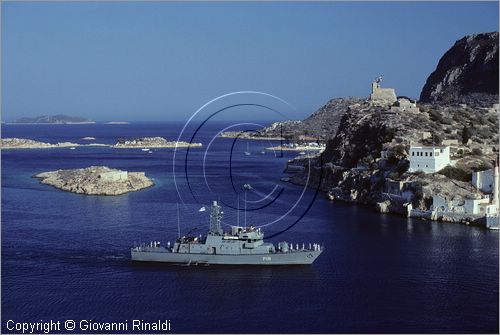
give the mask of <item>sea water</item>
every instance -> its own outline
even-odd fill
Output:
[[[69,319],[76,323],[73,332],[87,332],[79,324],[125,323],[129,328],[117,332],[139,332],[130,328],[134,319],[153,325],[168,322],[172,332],[238,333],[429,332],[498,333],[498,232],[463,225],[422,221],[375,213],[374,208],[328,201],[322,192],[283,182],[285,163],[298,153],[265,150],[280,142],[214,138],[214,129],[221,129],[221,125],[207,125],[193,140],[204,144],[204,148],[178,149],[153,149],[151,154],[139,149],[116,149],[108,147],[86,147],[47,149],[2,150],[2,275],[2,332],[8,332],[7,323],[59,322],[62,328]],[[135,264],[130,261],[130,247],[137,243],[153,241],[173,242],[179,234],[205,234],[208,228],[208,207],[214,199],[223,204],[225,229],[232,224],[260,226],[273,242],[287,241],[296,244],[321,243],[325,250],[313,265],[272,267],[176,266],[160,264]],[[120,138],[160,136],[176,140],[182,123],[136,123],[125,125],[92,124],[84,125],[2,125],[2,137],[32,138],[39,141],[113,144]],[[144,171],[156,184],[151,188],[119,196],[85,196],[62,191],[39,183],[34,174],[51,170],[88,167],[92,165],[103,165],[129,171]],[[96,137],[95,141],[80,140],[86,136]],[[252,185],[253,191],[241,187],[246,183]],[[247,141],[251,155],[246,157]],[[179,208],[179,229],[177,222],[177,204]],[[92,332],[110,332],[96,328]]]

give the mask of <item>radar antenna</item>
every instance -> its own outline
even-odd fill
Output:
[[[210,218],[210,234],[213,235],[222,235],[221,221],[223,216],[223,213],[221,209],[221,206],[218,205],[217,201],[214,201],[212,207]]]

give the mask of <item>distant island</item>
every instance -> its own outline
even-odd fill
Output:
[[[113,145],[97,143],[80,144],[71,142],[51,143],[43,142],[30,139],[18,138],[8,138],[0,139],[0,149],[35,149],[58,148],[65,148],[86,147],[91,146],[108,147],[121,149],[124,148],[169,148],[192,147],[202,147],[202,143],[191,143],[183,141],[169,141],[162,137],[141,137],[143,138],[125,139],[118,139],[117,143]],[[83,140],[91,140],[96,138],[90,137],[84,137]]]
[[[130,122],[124,121],[111,121],[109,122],[104,123],[107,124],[113,124],[117,125],[122,124],[130,124]]]
[[[142,137],[144,138],[128,139],[119,139],[117,143],[112,147],[119,148],[165,148],[188,147],[202,147],[202,143],[191,143],[183,141],[169,141],[162,137]]]
[[[23,117],[18,119],[13,123],[32,124],[92,124],[96,122],[89,119],[79,117],[69,116],[67,115],[59,114],[57,115],[44,115],[33,117]]]
[[[53,144],[51,143],[37,141],[29,139],[17,138],[5,138],[0,140],[0,145],[1,149],[33,149],[56,148],[60,148],[73,147],[78,146],[78,144],[69,142],[62,142]]]
[[[104,166],[92,166],[87,168],[60,170],[41,173],[34,176],[42,181],[41,183],[53,186],[62,190],[80,194],[91,195],[118,195],[143,189],[154,185],[153,181],[145,176],[145,172],[129,172],[111,168]]]

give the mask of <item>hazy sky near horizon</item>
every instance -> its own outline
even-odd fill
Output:
[[[498,2],[424,2],[394,3],[327,2],[307,3],[298,2],[250,3],[220,2],[216,3],[134,2],[1,2],[2,120],[9,121],[25,116],[48,114],[64,114],[87,117],[98,121],[113,120],[184,120],[206,102],[225,93],[243,90],[254,90],[276,95],[293,105],[302,117],[307,116],[332,98],[346,96],[369,96],[370,82],[381,73],[384,77],[383,86],[395,88],[397,94],[418,98],[427,77],[435,68],[440,57],[459,39],[465,35],[498,30]]]

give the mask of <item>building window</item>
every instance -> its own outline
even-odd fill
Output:
[[[431,151],[429,154],[432,158],[432,154],[433,155]]]
[[[426,163],[426,168],[428,168],[428,165]]]
[[[412,152],[412,156],[415,156],[415,152]]]
[[[428,155],[428,153],[426,151],[425,154],[426,158]]]
[[[417,164],[417,167],[419,167],[419,164]]]
[[[439,152],[435,152],[435,155],[436,157],[439,156]]]

